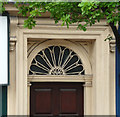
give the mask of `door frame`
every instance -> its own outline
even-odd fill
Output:
[[[83,82],[84,83],[83,88],[84,86],[84,115],[90,110],[91,106],[91,101],[88,100],[92,100],[91,94],[92,80],[93,76],[91,75],[85,75],[73,76],[75,75],[67,76],[61,76],[51,75],[53,76],[49,75],[45,76],[41,75],[28,75],[28,83],[27,87],[28,86],[27,90],[28,94],[27,93],[27,98],[28,104],[27,102],[28,113],[26,114],[30,115],[30,87],[32,82],[64,82],[62,83],[67,82],[75,82],[79,83]]]
[[[55,39],[53,40],[63,39],[72,41],[73,40],[77,42],[83,41],[86,42],[91,42],[92,51],[91,52],[91,57],[89,61],[92,67],[91,66],[91,71],[90,75],[93,75],[92,82],[92,87],[89,87],[91,83],[90,82],[86,82],[87,87],[84,87],[84,99],[87,101],[84,101],[84,114],[87,115],[114,115],[115,113],[115,74],[113,69],[114,63],[114,54],[111,54],[110,51],[109,45],[109,41],[104,41],[104,40],[108,35],[112,33],[109,29],[109,25],[105,23],[105,20],[103,20],[99,23],[91,27],[88,27],[88,29],[86,32],[78,30],[75,30],[77,25],[76,24],[71,26],[69,31],[66,27],[61,27],[61,25],[56,26],[53,20],[48,18],[41,18],[37,19],[37,24],[35,28],[31,30],[23,28],[24,18],[15,17],[11,17],[10,24],[11,24],[10,43],[10,47],[12,51],[10,53],[10,86],[8,86],[8,94],[7,101],[8,105],[7,107],[8,111],[8,115],[27,115],[28,113],[28,93],[29,93],[27,89],[29,85],[28,78],[28,71],[27,73],[28,66],[27,64],[28,60],[27,56],[28,44],[30,40],[34,41],[39,40],[39,41],[49,39]],[[89,107],[85,105],[87,105],[87,102],[90,106]],[[91,98],[87,97],[88,94]]]
[[[80,105],[77,104],[77,106],[81,107],[82,104],[82,108],[83,109],[79,108],[80,109],[78,112],[78,107],[76,110],[80,115],[82,114],[83,116],[84,112],[84,94],[83,90],[84,92],[83,83],[81,82],[33,82],[31,86],[33,85],[34,86],[30,88],[30,105],[34,105],[34,107],[32,106],[30,106],[30,110],[31,112],[29,113],[33,113],[33,111],[35,112],[34,108],[35,106],[33,102],[36,100],[32,100],[35,96],[34,94],[38,92],[39,92],[38,90],[45,89],[46,92],[47,91],[51,91],[51,92],[55,97],[56,95],[56,94],[54,95],[54,94],[56,91],[54,93],[54,88],[55,90],[57,86],[57,93],[58,92],[59,92],[57,96],[57,100],[58,98],[60,95],[59,95],[61,91],[63,91],[65,90],[63,89],[68,89],[66,90],[64,91],[69,91],[71,90],[69,89],[73,89],[70,91],[73,91],[75,92],[73,93],[77,92],[75,93],[79,95],[79,100],[77,95],[77,99],[76,99],[77,101]],[[75,116],[73,115],[78,113],[76,113],[71,113],[72,115],[70,116]],[[57,111],[57,112],[61,110],[60,107]],[[63,114],[63,117],[65,113],[60,113],[58,114]],[[80,110],[82,110],[82,112],[83,113],[79,113],[79,111],[81,112]],[[54,110],[51,110],[52,113]],[[37,92],[35,90],[37,89]],[[53,106],[55,104],[54,102]],[[45,91],[43,90],[41,90],[43,91]],[[36,114],[38,114],[37,112]],[[43,114],[42,112],[41,114]],[[48,114],[47,112],[46,114]],[[67,112],[66,114],[68,114]],[[78,92],[79,91],[81,92]],[[80,97],[81,96],[83,97]],[[52,106],[51,107],[52,109]]]
[[[29,109],[30,111],[30,86],[31,86],[30,82],[84,82],[85,86],[84,84],[84,115],[88,113],[89,113],[90,116],[91,110],[90,110],[92,102],[88,100],[92,100],[91,94],[92,78],[93,76],[91,72],[91,67],[89,58],[87,53],[82,45],[77,44],[79,43],[72,42],[68,40],[62,40],[58,39],[56,40],[46,40],[41,42],[38,40],[36,40],[36,44],[34,41],[29,40],[29,43],[33,42],[32,46],[28,47],[29,48],[27,54],[28,52],[27,66],[28,66],[27,70],[27,74],[29,74],[29,70],[31,65],[31,63],[33,59],[37,54],[37,53],[43,49],[48,48],[46,47],[54,45],[61,46],[65,46],[65,47],[70,49],[74,51],[81,60],[84,68],[85,70],[85,75],[53,75],[28,75],[28,79],[27,80],[29,85],[28,86],[28,115],[30,114]]]

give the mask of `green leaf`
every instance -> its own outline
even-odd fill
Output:
[[[25,17],[26,16],[29,14],[31,15],[29,16],[28,16],[27,20],[25,20],[24,26],[30,28],[34,27],[36,24],[34,18],[38,16],[41,16],[41,13],[48,12],[50,12],[51,16],[49,16],[55,20],[55,23],[58,23],[61,19],[62,21],[62,26],[65,25],[68,27],[69,27],[69,24],[77,23],[78,25],[78,29],[85,31],[87,30],[87,25],[89,25],[91,26],[97,22],[104,18],[108,23],[113,22],[115,26],[120,20],[120,2],[99,2],[94,0],[91,2],[88,1],[90,0],[84,0],[84,2],[25,2],[21,4],[20,2],[16,2],[15,5],[18,9],[19,11],[18,13]],[[82,25],[81,21],[83,21],[87,24],[83,25]],[[103,10],[104,8],[104,12]]]

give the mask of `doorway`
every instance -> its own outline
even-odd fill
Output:
[[[54,83],[51,82],[47,83],[32,83],[31,89],[30,92],[30,115],[35,116],[41,116],[47,117],[54,116],[67,117],[69,116],[76,117],[84,114],[84,92],[83,83]]]

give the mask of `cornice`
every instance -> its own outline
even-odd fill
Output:
[[[25,18],[22,17],[21,14],[18,14],[18,10],[14,5],[13,3],[8,3],[10,4],[6,4],[5,7],[6,11],[8,11],[10,15],[10,16],[19,17],[19,25],[23,25]],[[50,13],[48,12],[44,13],[42,13],[42,16],[38,17],[36,20],[38,25],[43,24],[47,24],[45,25],[51,24],[55,24],[54,20],[50,19]],[[94,26],[102,26],[100,25],[108,26],[108,22],[107,24],[105,19],[102,19],[100,22],[95,24]],[[61,22],[60,22],[56,25],[61,25]],[[40,17],[42,22],[39,22],[39,21]],[[76,25],[78,24],[74,24],[72,25]]]
[[[22,15],[17,13],[20,11],[14,6],[14,3],[10,3],[5,5],[5,10],[8,11],[11,16],[17,16],[21,17]],[[50,17],[50,13],[48,12],[44,13],[41,13],[41,16],[38,17]]]
[[[61,26],[62,22],[63,21],[59,21],[56,25],[55,23],[56,22],[52,19],[48,17],[49,18],[42,17],[34,19],[36,20],[36,22],[37,26],[42,25],[50,25],[63,27]],[[95,24],[92,26],[90,27],[97,26],[108,26],[108,24],[105,19],[101,19],[101,21],[100,22]],[[27,18],[19,17],[19,26],[23,26],[24,22],[24,20],[28,19]],[[75,23],[71,25],[69,26],[76,26],[79,24]],[[81,22],[81,24],[85,24],[85,22]],[[67,27],[66,25],[65,27]]]

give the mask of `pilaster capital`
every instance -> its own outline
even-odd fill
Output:
[[[29,87],[32,85],[28,80],[27,85]]]
[[[89,81],[85,82],[86,83],[82,86],[87,87],[92,87],[92,81]]]
[[[14,41],[10,41],[10,45],[9,43],[10,47],[9,51],[14,51],[16,42]]]

